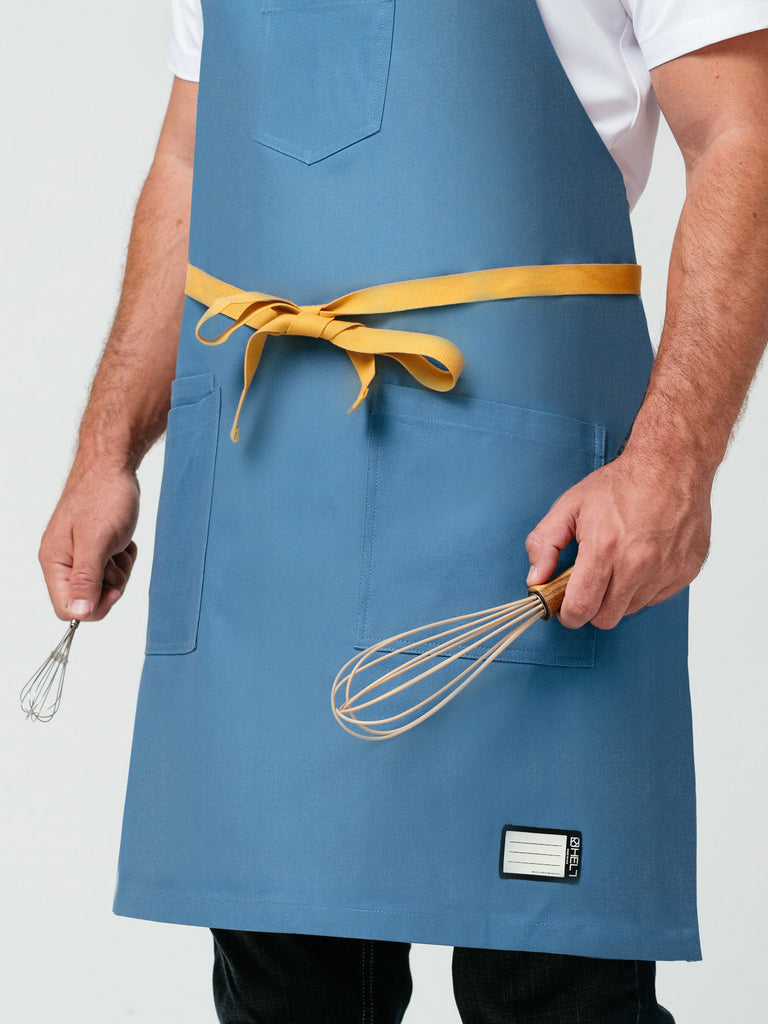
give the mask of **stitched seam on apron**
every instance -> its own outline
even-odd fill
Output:
[[[391,419],[408,420],[415,422],[435,423],[462,429],[477,431],[504,437],[511,437],[536,442],[543,442],[559,447],[584,453],[588,450],[587,446],[572,444],[565,441],[553,440],[549,438],[544,439],[539,435],[519,430],[502,430],[475,424],[434,417],[419,416],[400,412],[389,415]],[[592,442],[593,449],[597,446],[594,438]],[[596,426],[594,424],[586,424],[590,427]]]
[[[144,896],[157,897],[179,903],[197,902],[270,907],[282,907],[300,910],[321,911],[402,918],[416,918],[428,920],[443,920],[499,923],[504,925],[515,924],[533,930],[547,929],[576,934],[585,932],[604,933],[608,928],[578,923],[571,926],[508,916],[489,915],[439,914],[416,911],[386,910],[282,902],[256,899],[252,900],[213,896],[198,896],[194,895],[176,896],[162,891],[137,889],[121,885],[121,893],[136,893]],[[662,933],[665,938],[691,935],[695,932],[691,928],[670,930],[665,928]]]

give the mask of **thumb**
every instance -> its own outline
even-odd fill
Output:
[[[78,619],[86,618],[93,613],[101,597],[104,571],[108,557],[106,549],[102,551],[92,537],[88,545],[76,543],[73,555],[73,563],[69,574],[68,585],[67,613]]]
[[[556,570],[560,553],[569,545],[576,535],[577,505],[567,492],[552,507],[526,538],[526,549],[530,564],[527,585],[534,585],[548,581]]]

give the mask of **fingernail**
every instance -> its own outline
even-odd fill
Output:
[[[537,573],[537,568],[534,564],[529,568],[529,572],[526,580],[526,584],[529,585],[536,583]]]
[[[74,615],[87,615],[91,613],[93,609],[92,603],[82,599],[71,601],[67,608],[68,612]]]

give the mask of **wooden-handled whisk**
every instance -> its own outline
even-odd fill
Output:
[[[571,570],[569,569],[545,584],[531,587],[526,598],[492,608],[431,623],[387,638],[359,653],[343,666],[333,683],[331,701],[334,716],[340,725],[353,735],[370,740],[388,739],[414,728],[441,709],[452,700],[510,645],[538,619],[551,619],[560,609]],[[442,683],[456,661],[489,642],[491,646],[469,665]],[[373,672],[392,659],[402,655],[415,647],[421,651],[371,679]],[[402,695],[415,687],[416,693],[404,707]],[[428,693],[436,673],[440,673],[438,688]]]

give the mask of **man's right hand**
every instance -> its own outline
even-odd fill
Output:
[[[182,314],[188,246],[197,95],[197,84],[174,78],[168,108],[150,172],[141,193],[133,223],[120,302],[92,387],[80,428],[77,455],[60,499],[41,541],[39,557],[54,610],[61,619],[101,620],[121,597],[138,551],[132,538],[138,518],[139,487],[135,472],[142,458],[165,429]]]
[[[102,466],[79,467],[76,462],[41,542],[39,559],[54,609],[60,619],[101,620],[121,597],[130,575],[138,551],[132,537],[137,522],[139,505],[139,486],[135,474],[126,469],[107,469]]]

